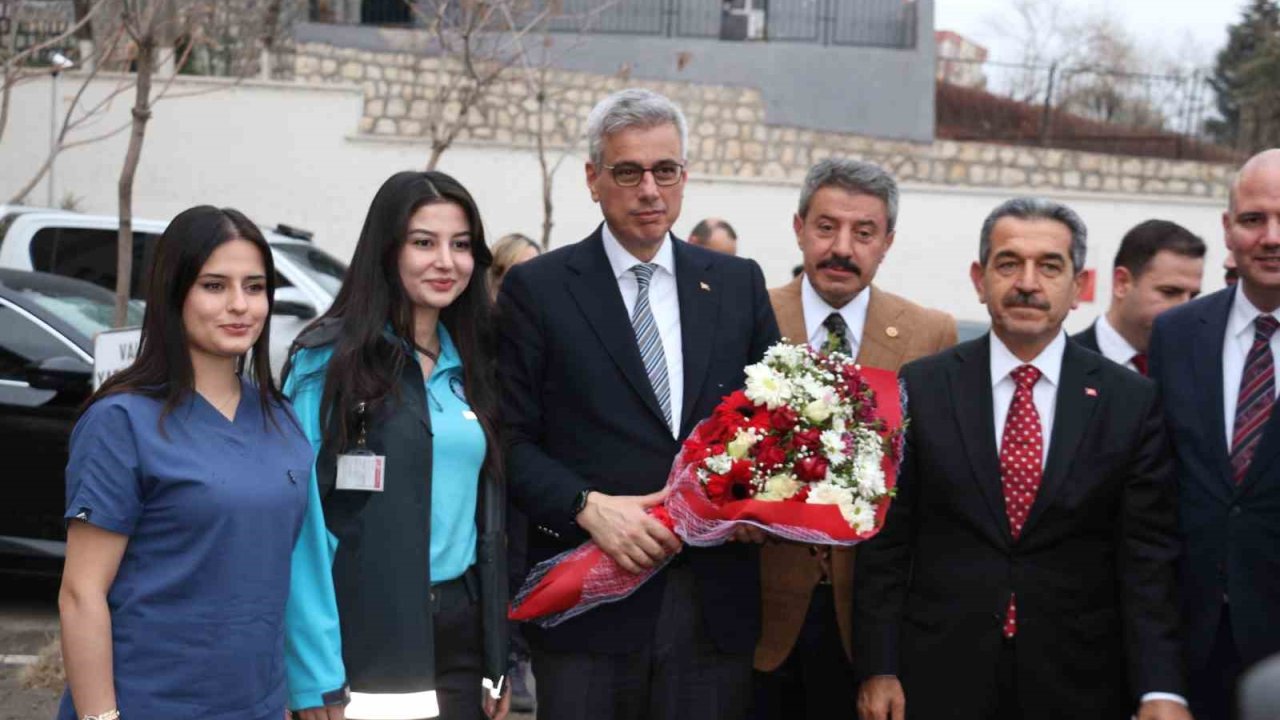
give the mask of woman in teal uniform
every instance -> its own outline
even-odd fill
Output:
[[[502,718],[508,708],[503,676],[506,660],[504,497],[501,486],[494,367],[485,271],[491,262],[477,208],[469,193],[450,176],[437,172],[401,172],[389,178],[375,195],[343,286],[330,309],[300,336],[286,372],[285,388],[318,455],[310,504],[294,559],[294,578],[286,619],[290,705],[303,720],[392,720]]]
[[[63,651],[68,687],[58,713],[58,719],[281,720],[286,702],[283,623],[293,546],[302,524],[313,455],[299,424],[270,380],[268,324],[275,276],[270,250],[258,229],[237,211],[200,205],[176,216],[158,242],[149,280],[139,355],[133,365],[108,379],[91,399],[73,431],[66,474],[68,539],[60,600]]]

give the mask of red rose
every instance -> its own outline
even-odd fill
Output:
[[[713,502],[723,502],[729,487],[729,481],[725,476],[713,474],[708,479],[705,486],[707,497]]]
[[[771,469],[778,467],[786,462],[786,452],[780,447],[779,447],[775,438],[770,437],[765,440],[774,440],[773,443],[766,445],[763,440],[758,446],[755,460],[762,468]]]
[[[796,450],[804,449],[815,450],[819,448],[821,443],[821,434],[819,430],[815,428],[809,428],[809,429],[798,431],[793,434],[791,442],[792,448]]]
[[[820,456],[815,455],[811,455],[798,460],[795,465],[795,471],[798,479],[804,482],[817,482],[825,479],[828,469],[828,463],[826,459]]]
[[[770,418],[772,428],[777,431],[785,433],[791,431],[796,425],[799,419],[797,413],[787,405],[783,405],[772,411]]]

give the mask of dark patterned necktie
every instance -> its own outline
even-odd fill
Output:
[[[821,351],[827,354],[838,352],[848,356],[852,354],[847,325],[843,317],[837,312],[832,312],[822,323],[829,333]]]
[[[1246,475],[1275,402],[1275,384],[1274,359],[1270,344],[1271,338],[1280,324],[1273,315],[1259,315],[1254,321],[1255,331],[1253,343],[1246,357],[1237,403],[1230,460],[1232,465],[1233,479],[1237,485],[1242,482]]]

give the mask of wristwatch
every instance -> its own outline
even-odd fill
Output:
[[[575,497],[571,515],[571,519],[576,520],[577,516],[585,509],[587,502],[588,495],[593,492],[598,492],[596,488],[588,487],[579,492]]]
[[[84,715],[80,720],[120,720],[121,716],[118,709],[113,709],[98,715]]]

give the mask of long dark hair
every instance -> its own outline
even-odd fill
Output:
[[[326,374],[321,406],[325,442],[340,450],[355,436],[356,405],[364,402],[370,415],[395,392],[409,355],[386,338],[387,325],[400,342],[414,342],[413,306],[400,279],[399,259],[411,216],[424,205],[446,202],[460,206],[468,220],[474,269],[463,292],[441,312],[439,320],[449,333],[461,358],[466,399],[482,426],[487,444],[484,472],[501,476],[494,345],[486,271],[492,262],[478,209],[470,193],[450,175],[435,171],[405,171],[391,176],[379,189],[372,202],[342,286],[329,310],[304,331],[304,336],[321,325],[339,324]]]
[[[275,271],[271,249],[257,226],[238,210],[202,205],[180,212],[169,224],[151,252],[151,266],[145,288],[146,305],[137,357],[131,365],[108,378],[86,403],[85,408],[112,394],[129,392],[165,399],[161,420],[194,389],[194,374],[183,316],[183,309],[187,296],[208,259],[219,246],[231,240],[242,239],[255,245],[261,254],[265,270],[269,311],[261,331],[250,352],[250,376],[258,388],[264,415],[277,424],[271,405],[283,406],[284,399],[272,381],[269,361],[270,309],[274,303]],[[236,369],[238,375],[245,372],[246,356],[240,356]]]

